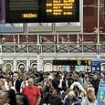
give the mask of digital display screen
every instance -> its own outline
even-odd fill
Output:
[[[77,71],[84,71],[84,66],[79,66],[81,65],[77,66],[76,64],[75,69]]]
[[[45,10],[44,8],[45,12],[44,10],[45,16],[47,18],[44,18],[48,21],[59,22],[67,22],[68,20],[68,22],[72,21],[75,22],[79,21],[79,0],[45,0],[45,6],[44,4]]]
[[[31,21],[35,22],[36,21],[37,23],[39,16],[39,1],[37,0],[6,0],[6,22],[11,22],[9,23],[13,22],[17,22],[15,23],[22,22],[24,23],[25,22],[33,22]]]
[[[79,22],[79,0],[6,0],[6,22],[9,23],[22,23],[39,22]]]

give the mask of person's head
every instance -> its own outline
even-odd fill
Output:
[[[97,80],[98,78],[99,77],[95,74],[93,77],[94,80]]]
[[[89,87],[88,89],[87,87],[87,98],[90,100],[88,101],[94,102],[96,98],[95,93],[95,91],[93,87]]]
[[[16,94],[16,101],[17,105],[29,105],[29,102],[26,96],[20,93]]]
[[[67,73],[65,78],[68,80],[70,77],[69,73],[68,75]]]
[[[33,77],[29,77],[28,80],[28,85],[31,89],[34,84],[34,78]]]
[[[3,105],[9,102],[8,92],[7,91],[3,91],[1,92],[0,93],[0,105]]]
[[[18,72],[14,72],[13,76],[13,80],[18,80],[19,78],[19,73]]]
[[[13,81],[12,80],[8,80],[8,85],[10,89],[13,85]]]
[[[60,91],[58,89],[54,89],[53,91],[53,95],[57,97],[61,96],[60,95]]]
[[[71,89],[68,93],[68,97],[71,99],[75,98],[76,96],[75,92],[72,90]]]
[[[22,98],[23,100],[23,95],[17,94],[16,97],[16,101],[17,105],[23,105],[23,103]]]

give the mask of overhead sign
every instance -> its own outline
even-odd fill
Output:
[[[91,68],[91,69],[93,72],[96,71],[100,71],[101,67],[101,59],[95,58],[97,59],[92,59]]]
[[[70,67],[68,66],[62,66],[63,68],[63,70],[69,71],[70,69]]]
[[[75,66],[75,70],[78,71],[84,71],[84,66],[77,65],[79,66]]]
[[[20,23],[37,22],[79,22],[79,4],[80,0],[6,0],[6,22],[9,23]]]
[[[73,66],[80,65],[85,65],[90,66],[91,64],[91,60],[83,60],[77,59],[79,60],[53,60],[53,65],[69,65]]]

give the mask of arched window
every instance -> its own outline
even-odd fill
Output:
[[[32,64],[31,69],[32,69],[32,73],[33,72],[37,71],[37,64]]]
[[[18,67],[19,72],[20,71],[24,71],[25,69],[25,64],[19,64]]]
[[[6,64],[5,65],[5,66],[8,71],[12,71],[12,64],[8,63]]]

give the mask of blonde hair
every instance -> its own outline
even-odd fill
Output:
[[[87,98],[90,99],[93,103],[96,99],[96,95],[95,97],[94,88],[93,87],[89,87],[88,89],[87,87]],[[92,94],[93,92],[94,94]]]
[[[70,90],[67,95],[70,97],[76,97],[76,95],[74,91],[72,90]]]

